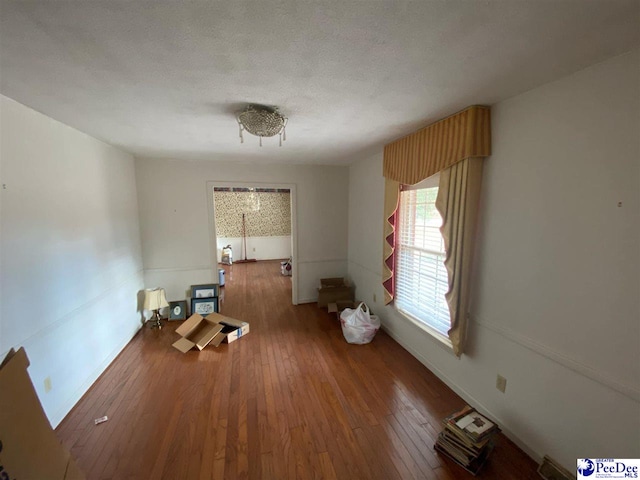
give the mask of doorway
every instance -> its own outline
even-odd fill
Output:
[[[218,278],[218,264],[221,260],[222,248],[231,245],[234,262],[238,260],[259,261],[291,258],[291,287],[292,304],[297,305],[298,299],[297,238],[296,205],[296,186],[292,184],[278,184],[247,182],[212,182],[207,182],[207,196],[209,209],[210,243],[210,255],[214,278]]]

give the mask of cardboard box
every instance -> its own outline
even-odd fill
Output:
[[[318,295],[318,307],[326,307],[330,303],[336,303],[342,301],[354,301],[354,288],[348,285],[344,278],[326,278],[320,280],[321,284]]]
[[[328,278],[320,279],[321,288],[334,287],[339,287],[347,285],[347,284],[346,280],[342,277],[339,277],[335,278]]]
[[[27,371],[29,361],[23,347],[16,352],[12,348],[0,367],[0,440],[0,478],[23,479],[84,480],[84,476],[69,453],[59,441],[50,425],[38,398]]]
[[[339,317],[339,315],[344,309],[348,308],[355,309],[361,302],[357,300],[353,301],[344,301],[329,303],[328,306],[328,313],[337,313]]]
[[[354,301],[343,301],[331,303],[328,304],[328,313],[335,313],[336,316],[339,322],[340,318],[342,312],[347,308],[356,309],[362,301],[356,300]]]
[[[236,340],[249,333],[249,323],[237,320],[227,317],[222,317],[225,319],[219,322],[224,325],[224,327],[221,333],[224,335],[223,342],[226,343],[230,343]]]
[[[249,333],[249,323],[241,321],[215,313],[212,313],[204,317],[198,314],[194,314],[175,330],[182,337],[172,345],[183,353],[185,353],[195,347],[200,351],[210,344],[216,347],[222,342],[229,343]]]

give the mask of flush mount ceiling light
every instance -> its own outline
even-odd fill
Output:
[[[288,119],[279,112],[277,107],[272,107],[255,104],[249,104],[245,109],[237,114],[237,119],[239,127],[239,136],[242,144],[244,142],[243,135],[244,130],[256,136],[260,137],[260,146],[262,146],[262,137],[271,137],[279,134],[279,145],[282,146],[282,141],[286,141],[286,133],[285,129]]]

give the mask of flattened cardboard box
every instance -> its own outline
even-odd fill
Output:
[[[216,347],[224,341],[229,343],[241,337],[249,332],[249,323],[241,321],[215,313],[212,313],[204,317],[196,313],[187,319],[175,332],[183,337],[172,345],[181,352],[185,353],[195,347],[200,351],[210,344]]]
[[[78,468],[70,454],[59,441],[50,425],[31,382],[27,369],[29,360],[23,347],[16,352],[11,350],[0,367],[0,440],[1,444],[0,457],[0,478],[22,479],[81,480],[85,478]]]

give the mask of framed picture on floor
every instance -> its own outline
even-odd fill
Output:
[[[191,299],[218,297],[218,292],[219,284],[203,284],[201,285],[191,285]]]
[[[173,320],[185,320],[187,316],[187,300],[181,300],[179,301],[173,301],[169,302],[169,315],[168,320],[172,321]]]
[[[211,313],[219,312],[218,297],[214,297],[210,298],[191,298],[191,314],[197,313],[203,316],[205,316]]]

